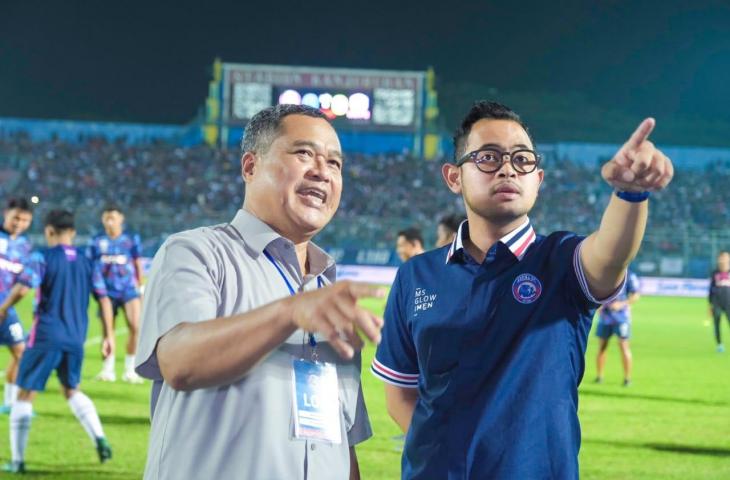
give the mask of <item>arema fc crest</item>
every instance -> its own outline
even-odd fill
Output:
[[[525,273],[518,276],[514,281],[512,287],[512,292],[515,299],[522,304],[528,304],[532,303],[538,299],[542,292],[542,286],[537,277],[529,273]]]

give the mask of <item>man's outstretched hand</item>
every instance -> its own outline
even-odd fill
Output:
[[[362,348],[364,344],[360,336],[360,332],[372,342],[376,344],[380,342],[383,319],[371,313],[357,304],[358,299],[367,297],[380,298],[385,296],[385,289],[357,282],[342,281],[316,290],[295,295],[290,298],[293,324],[305,331],[320,333],[328,340],[332,348],[342,357],[348,359],[353,357],[354,353]]]
[[[613,158],[602,167],[602,177],[616,190],[632,192],[657,191],[664,189],[670,182],[674,174],[674,169],[670,159],[659,150],[648,138],[654,128],[656,123],[653,118],[646,118],[638,127],[628,140],[619,150]]]

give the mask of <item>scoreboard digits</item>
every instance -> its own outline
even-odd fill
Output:
[[[223,63],[222,84],[223,123],[227,125],[244,125],[257,112],[266,107],[277,104],[300,104],[318,108],[336,125],[353,129],[416,132],[421,128],[423,115],[425,72],[388,71],[353,69],[335,69],[308,67],[293,67]]]

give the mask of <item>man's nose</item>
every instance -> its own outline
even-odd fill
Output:
[[[325,155],[316,155],[315,156],[307,173],[315,177],[324,181],[329,182],[332,174],[328,166],[328,161]]]
[[[511,161],[511,155],[506,152],[502,154],[502,163],[498,171],[498,176],[503,177],[517,177],[517,172],[514,168]]]

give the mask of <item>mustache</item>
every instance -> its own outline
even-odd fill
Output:
[[[521,194],[523,189],[517,184],[512,182],[506,181],[507,182],[502,182],[496,185],[491,189],[491,193],[495,194],[499,192],[505,190],[509,190]]]

